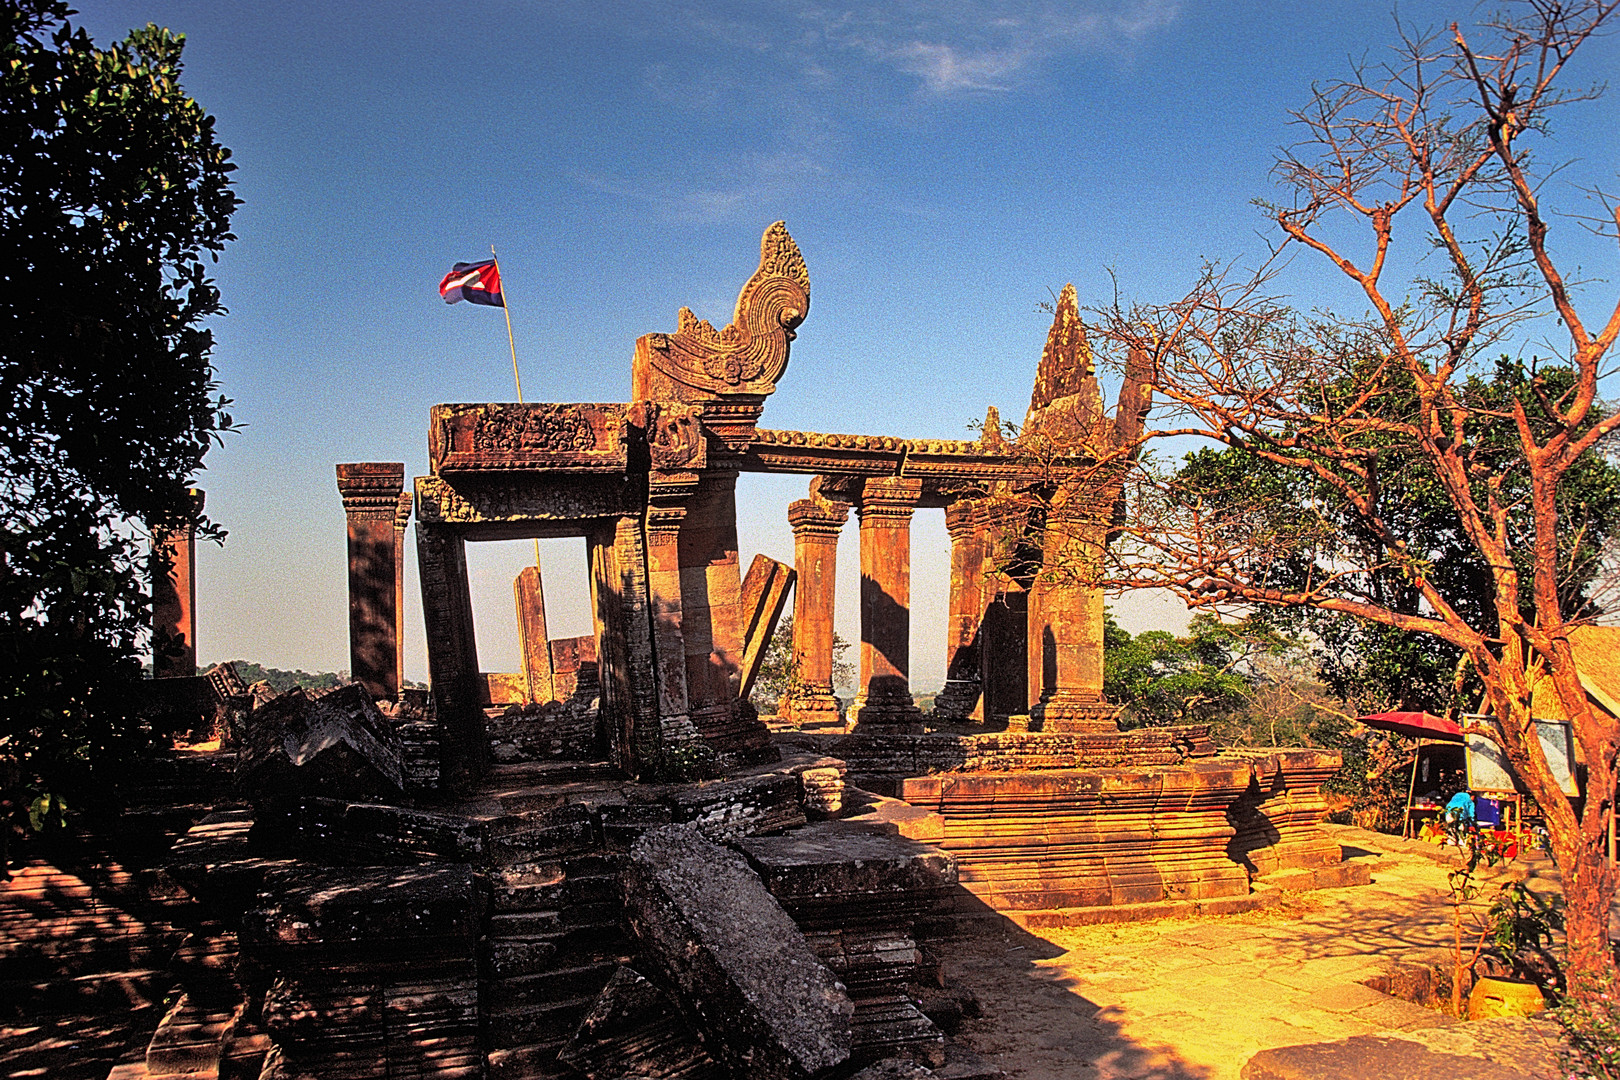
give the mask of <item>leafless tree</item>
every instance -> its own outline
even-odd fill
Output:
[[[1104,587],[1170,587],[1193,607],[1266,605],[1338,612],[1450,642],[1479,673],[1507,758],[1543,810],[1565,887],[1570,985],[1585,990],[1615,975],[1606,924],[1617,876],[1604,857],[1605,819],[1614,799],[1620,722],[1590,704],[1578,674],[1568,634],[1592,609],[1571,610],[1569,536],[1581,528],[1580,510],[1561,498],[1571,473],[1620,426],[1620,415],[1599,397],[1620,328],[1620,303],[1572,283],[1552,245],[1546,182],[1557,169],[1541,158],[1553,112],[1598,92],[1564,88],[1575,53],[1611,25],[1617,0],[1530,0],[1470,32],[1402,33],[1393,59],[1315,88],[1307,107],[1293,115],[1302,138],[1282,152],[1275,171],[1286,200],[1264,207],[1281,234],[1264,267],[1249,275],[1210,266],[1183,300],[1164,305],[1113,305],[1094,312],[1089,343],[1100,365],[1150,362],[1154,412],[1136,445],[1093,448],[1097,474],[1123,482],[1127,501],[1106,560],[1077,536],[1075,564]],[[1392,509],[1392,488],[1415,479],[1442,490],[1487,582],[1485,607],[1464,605]],[[1571,724],[1587,766],[1586,797],[1578,808],[1562,794],[1534,733],[1530,692],[1535,679],[1547,679]],[[1364,316],[1301,315],[1275,295],[1280,269],[1292,274],[1319,257],[1351,282],[1368,307]],[[1153,442],[1180,435],[1238,449],[1259,467],[1218,486],[1193,485],[1152,450]],[[1504,351],[1540,352],[1550,359],[1531,362],[1524,393],[1493,400],[1469,392],[1470,381]],[[1592,190],[1603,216],[1578,223],[1613,241],[1620,226],[1614,201]],[[1267,479],[1287,475],[1308,498],[1282,498]],[[1411,602],[1393,602],[1391,580]]]

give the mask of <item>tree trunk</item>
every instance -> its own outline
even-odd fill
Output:
[[[1558,850],[1565,845],[1556,845],[1566,905],[1566,976],[1569,993],[1582,998],[1597,994],[1612,982],[1616,973],[1615,959],[1609,938],[1610,911],[1615,889],[1615,869],[1607,862],[1603,830],[1583,830],[1567,851]]]

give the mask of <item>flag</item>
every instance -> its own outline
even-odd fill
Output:
[[[505,307],[497,262],[492,259],[473,263],[458,262],[442,281],[439,292],[446,302],[452,304],[462,300],[481,305]]]

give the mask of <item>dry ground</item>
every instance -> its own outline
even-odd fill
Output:
[[[945,952],[947,976],[978,994],[985,1015],[967,1023],[958,1040],[1021,1080],[1237,1080],[1246,1061],[1261,1049],[1395,1030],[1413,1030],[1450,1024],[1442,1014],[1369,990],[1361,981],[1401,966],[1447,960],[1450,931],[1445,866],[1416,855],[1404,843],[1357,831],[1340,834],[1351,855],[1372,862],[1372,885],[1291,895],[1277,908],[1232,916],[1045,930],[1034,934],[1007,927],[950,943]],[[1518,863],[1507,872],[1546,882],[1551,866],[1544,859]],[[1442,1041],[1463,1039],[1464,1027],[1434,1033]]]

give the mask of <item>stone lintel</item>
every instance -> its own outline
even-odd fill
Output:
[[[457,403],[432,406],[429,436],[430,466],[434,474],[562,470],[592,472],[622,472],[629,463],[626,442],[627,406],[619,403]]]
[[[467,539],[521,539],[538,536],[579,536],[587,520],[641,516],[645,502],[645,488],[627,475],[564,474],[536,483],[533,477],[511,475],[418,477],[415,481],[417,521],[422,524],[457,527]]]

